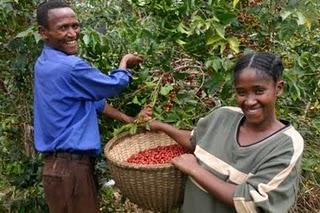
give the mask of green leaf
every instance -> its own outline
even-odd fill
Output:
[[[236,8],[237,4],[238,4],[239,0],[233,0],[233,8]]]
[[[36,31],[33,35],[36,42],[37,44],[41,39],[41,35],[37,32]]]
[[[21,32],[16,35],[16,38],[20,38],[29,36],[33,34],[34,32],[34,26],[33,26],[31,27],[30,27],[26,30]]]
[[[161,87],[160,92],[161,95],[165,96],[169,94],[172,89],[173,91],[173,87],[170,85],[165,86]]]
[[[305,24],[304,25],[310,30],[312,25],[312,21],[308,18],[305,18]]]
[[[124,132],[129,131],[133,128],[131,127],[135,124],[130,123],[128,124],[126,124],[117,129],[115,129],[113,135],[115,136],[119,135],[119,134]]]
[[[189,35],[187,36],[191,35],[191,32],[189,31],[187,31],[187,27],[182,23],[180,23],[177,28],[176,30],[181,33],[184,34]]]
[[[225,27],[221,25],[217,24],[215,24],[214,27],[217,33],[221,38],[225,39],[225,36],[224,38],[225,34]]]
[[[215,8],[215,16],[217,17],[213,17],[215,22],[218,22],[223,25],[227,25],[231,24],[232,21],[236,19],[237,15],[236,17],[235,12],[231,11],[226,8],[222,8],[218,7],[220,8]]]
[[[292,14],[292,11],[282,11],[280,14],[281,17],[283,21],[287,18]]]
[[[146,81],[148,82],[145,82],[146,87],[148,88],[152,88],[157,85],[156,84],[156,83],[150,81]]]
[[[297,12],[296,14],[298,19],[297,20],[297,24],[300,25],[304,25],[305,23],[305,17],[301,12]]]
[[[211,60],[207,60],[205,63],[205,67],[208,68],[211,66],[212,62]]]
[[[149,131],[151,130],[151,127],[150,122],[147,122],[145,126],[145,129]]]
[[[186,44],[187,42],[184,41],[180,39],[177,39],[176,41],[178,44],[182,46]]]
[[[139,105],[141,105],[141,103],[138,99],[136,95],[132,101],[132,103]]]
[[[207,40],[206,44],[208,45],[212,45],[217,43],[221,41],[222,40],[223,40],[220,36],[216,35],[213,36],[208,39]]]
[[[136,134],[138,125],[137,124],[133,124],[130,129],[129,131],[131,135],[132,135]]]
[[[88,35],[86,33],[83,37],[84,44],[87,46],[89,45],[90,40]]]
[[[239,51],[239,42],[237,38],[233,37],[229,38],[227,40],[231,49],[236,53],[240,52]]]
[[[215,71],[219,71],[221,68],[222,67],[220,59],[214,59],[212,62],[212,66]]]

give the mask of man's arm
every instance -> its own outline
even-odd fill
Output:
[[[118,120],[125,123],[130,123],[134,121],[136,119],[133,117],[129,116],[108,104],[106,104],[102,112],[104,115],[108,117],[113,119]]]
[[[67,88],[70,93],[69,96],[74,98],[90,100],[96,101],[105,98],[116,96],[120,94],[128,85],[132,78],[131,72],[128,72],[128,68],[131,68],[138,64],[142,62],[143,59],[139,56],[135,54],[126,54],[121,60],[118,69],[113,70],[110,74],[106,75],[98,69],[92,66],[84,60],[77,58],[71,72],[67,72],[68,74],[63,82],[62,86],[65,86],[66,81],[68,83]]]

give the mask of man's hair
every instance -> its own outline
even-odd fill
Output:
[[[70,6],[62,0],[48,0],[43,2],[38,6],[37,11],[37,19],[38,25],[43,26],[47,28],[48,28],[48,14],[49,10],[59,8],[63,8],[67,7],[70,8]]]

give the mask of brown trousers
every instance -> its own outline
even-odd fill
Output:
[[[46,202],[49,208],[50,213],[95,213],[99,212],[99,204],[96,185],[93,170],[94,165],[88,156],[85,156],[80,159],[73,159],[67,155],[62,157],[61,156],[49,155],[44,158],[44,165],[42,178]]]

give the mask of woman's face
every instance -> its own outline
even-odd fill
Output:
[[[256,125],[268,125],[276,119],[275,110],[275,105],[277,97],[282,94],[283,88],[283,81],[274,82],[271,76],[269,76],[261,71],[251,68],[247,68],[240,71],[236,77],[235,81],[236,99],[238,105],[242,110],[245,116],[247,124]]]

